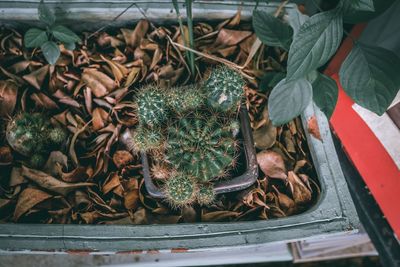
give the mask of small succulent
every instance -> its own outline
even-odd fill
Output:
[[[167,118],[168,109],[166,97],[163,91],[157,87],[153,85],[148,85],[138,90],[136,97],[136,101],[138,108],[138,113],[140,124],[152,127],[159,125]]]
[[[47,158],[42,154],[35,154],[31,156],[29,160],[29,165],[34,168],[39,168],[43,166],[46,162]]]
[[[157,127],[152,128],[141,125],[137,128],[131,131],[132,137],[132,142],[130,142],[130,150],[133,150],[134,152],[138,152],[142,151],[147,152],[151,152],[159,149],[163,147],[164,142],[164,138],[161,132],[161,129]]]
[[[59,47],[58,42],[62,43],[66,49],[73,50],[75,49],[75,43],[82,41],[76,34],[66,27],[62,25],[56,24],[56,17],[53,11],[49,9],[47,5],[41,0],[38,8],[39,18],[40,21],[46,25],[46,29],[35,28],[31,28],[25,33],[24,38],[24,43],[25,47],[30,48],[41,48],[43,54],[46,60],[51,64],[55,64],[60,55],[60,51]]]
[[[237,148],[237,143],[229,130],[224,123],[219,122],[218,118],[214,115],[207,116],[197,113],[193,113],[179,120],[168,128],[167,149],[167,158],[177,170],[194,176],[200,182],[206,182],[216,178],[225,176],[227,169],[235,163]]]
[[[34,167],[39,167],[43,165],[45,160],[45,156],[49,154],[52,149],[61,147],[60,146],[64,143],[67,138],[66,132],[61,128],[52,126],[48,117],[40,113],[21,113],[11,120],[8,124],[6,130],[6,138],[12,149],[25,156],[30,157],[29,162]]]
[[[214,202],[215,198],[215,194],[214,189],[212,184],[200,184],[198,187],[197,195],[196,196],[197,202],[201,205],[209,205]]]
[[[213,70],[204,85],[204,89],[207,96],[207,101],[210,106],[219,111],[226,112],[234,110],[238,107],[241,98],[243,94],[243,87],[245,84],[244,79],[235,71],[224,66],[219,66]]]
[[[157,161],[153,163],[151,169],[151,176],[156,179],[165,180],[169,178],[170,177],[171,169],[165,162],[161,162]]]
[[[186,174],[177,172],[172,175],[166,182],[164,186],[164,191],[167,197],[167,201],[174,207],[178,208],[187,205],[192,204],[196,199],[197,185],[194,179],[190,176]]]
[[[58,127],[54,128],[49,131],[49,135],[48,137],[51,142],[55,145],[58,146],[62,145],[65,141],[67,137],[67,135],[65,131],[61,128]]]
[[[167,90],[167,102],[168,106],[172,111],[176,113],[181,114],[188,111],[197,109],[204,103],[205,97],[200,87],[196,86],[188,86],[184,87],[175,87]]]

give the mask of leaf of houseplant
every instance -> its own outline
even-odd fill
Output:
[[[45,23],[50,26],[54,24],[56,19],[55,15],[52,10],[50,10],[43,0],[41,0],[38,8],[39,18],[39,20]]]
[[[65,48],[65,49],[69,50],[73,50],[77,47],[76,46],[74,42],[72,43],[63,43],[63,44]]]
[[[370,11],[374,12],[375,10],[374,5],[374,1],[372,0],[354,0],[352,1],[346,1],[344,2],[347,7],[357,11]]]
[[[338,96],[338,89],[337,85],[335,81],[329,77],[318,72],[318,76],[312,84],[313,90],[313,99],[316,104],[326,116],[329,119],[333,113],[337,102]]]
[[[51,30],[52,33],[56,39],[64,43],[72,43],[79,42],[80,40],[79,36],[78,36],[73,32],[69,29],[61,25],[55,25]]]
[[[286,79],[281,80],[274,88],[271,93],[268,100],[268,105],[269,115],[274,127],[288,122],[300,114],[307,106],[310,102],[312,98],[312,87],[310,83],[305,79],[302,78],[294,81],[286,81]]]
[[[358,104],[380,115],[384,113],[393,100],[400,87],[400,77],[399,73],[400,67],[400,59],[391,51],[380,47],[370,46],[358,43],[354,47],[343,63],[339,73],[340,81],[347,94]]]
[[[48,40],[48,37],[46,31],[36,28],[31,28],[25,33],[24,38],[24,43],[25,47],[30,48],[34,48],[39,47]]]
[[[49,63],[53,65],[55,64],[60,55],[60,51],[58,45],[55,43],[51,41],[46,41],[41,47],[42,52],[44,56],[48,62]]]
[[[374,11],[366,11],[358,10],[354,8],[351,7],[346,9],[344,14],[343,17],[344,22],[354,24],[368,21],[378,16],[391,6],[396,0],[373,0]]]
[[[299,12],[293,12],[288,14],[288,21],[293,30],[295,36],[299,30],[301,25],[304,24],[305,21],[309,19],[309,16],[303,14]]]
[[[340,13],[336,10],[329,11],[320,13],[313,16],[304,22],[295,36],[290,48],[288,60],[288,70],[287,77],[288,81],[297,79],[306,76],[311,71],[325,64],[336,51],[341,41],[343,33],[342,18]]]
[[[270,92],[271,88],[275,87],[278,82],[285,78],[286,74],[282,72],[277,72],[273,71],[271,72],[267,72],[261,79],[259,86],[259,90],[264,93]]]
[[[265,44],[272,46],[278,46],[283,48],[289,51],[290,44],[292,40],[293,32],[292,28],[287,24],[282,21],[271,14],[258,10],[254,10],[252,24],[253,22],[253,27],[258,38]]]

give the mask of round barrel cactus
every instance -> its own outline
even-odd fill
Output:
[[[193,113],[182,118],[168,128],[167,149],[167,158],[179,171],[190,174],[201,182],[206,182],[219,177],[223,177],[229,168],[234,164],[237,150],[237,143],[228,127],[219,121],[217,117],[212,115],[207,116],[197,113]]]
[[[139,120],[142,125],[146,125],[150,127],[159,125],[166,119],[168,110],[167,102],[165,94],[161,89],[153,85],[149,85],[142,88],[138,91],[136,97],[136,101],[138,108],[138,114]]]
[[[196,199],[197,185],[192,177],[182,173],[177,172],[173,174],[166,182],[164,186],[164,191],[167,197],[168,202],[174,207],[180,207],[192,204]]]
[[[199,86],[191,85],[192,86],[170,88],[167,93],[167,103],[170,109],[176,113],[182,114],[182,113],[199,108],[204,102],[205,98],[204,94]]]
[[[243,94],[243,87],[245,84],[244,79],[235,71],[224,66],[221,66],[214,69],[207,80],[204,85],[204,89],[207,95],[207,103],[212,107],[220,111],[226,112],[234,110],[238,107],[241,98]]]
[[[197,195],[196,196],[197,202],[201,205],[210,205],[215,199],[215,194],[214,189],[212,184],[200,184],[198,187]]]
[[[53,149],[57,149],[64,143],[67,138],[67,133],[61,128],[52,126],[48,117],[40,113],[21,113],[11,120],[8,124],[6,130],[6,137],[7,141],[12,148],[19,153],[27,157],[30,157],[30,165],[37,168],[41,166],[45,163],[46,157]]]
[[[132,140],[129,145],[130,145],[129,149],[138,152],[142,151],[147,152],[151,152],[162,148],[164,144],[164,138],[161,132],[161,129],[157,127],[152,128],[141,125],[138,128],[131,130]]]

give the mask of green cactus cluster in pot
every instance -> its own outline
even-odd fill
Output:
[[[201,205],[209,205],[215,200],[215,194],[213,186],[214,181],[228,175],[235,165],[238,154],[238,142],[237,138],[240,128],[236,113],[243,95],[244,80],[237,72],[226,67],[216,67],[211,73],[208,79],[200,84],[162,89],[154,85],[148,85],[138,90],[135,99],[138,109],[139,125],[131,131],[132,138],[129,142],[130,148],[135,152],[145,152],[152,158],[155,165],[150,168],[153,178],[163,183],[163,188],[167,201],[174,207],[180,207],[197,203]]]
[[[67,138],[67,133],[61,128],[52,126],[48,117],[41,113],[21,113],[14,118],[7,124],[6,133],[6,139],[10,146],[16,151],[22,155],[29,158],[29,163],[32,167],[37,168],[43,166],[47,158],[47,156],[52,150],[57,149],[64,143]]]

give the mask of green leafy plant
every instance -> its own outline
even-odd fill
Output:
[[[46,25],[45,29],[35,28],[31,28],[25,33],[24,38],[24,43],[25,47],[30,48],[41,48],[43,54],[48,63],[55,64],[60,55],[60,50],[58,44],[59,42],[63,44],[65,48],[71,50],[75,49],[75,43],[82,40],[72,31],[66,27],[58,24],[56,24],[56,17],[53,11],[41,0],[38,8],[39,20]]]
[[[321,11],[309,18],[303,16],[296,21],[289,19],[289,24],[271,14],[258,10],[253,11],[253,26],[258,37],[263,43],[267,45],[280,47],[288,51],[288,57],[286,77],[279,77],[280,81],[274,85],[268,101],[268,106],[270,117],[274,125],[281,125],[300,115],[313,99],[317,105],[329,119],[335,108],[338,96],[338,88],[334,80],[318,72],[318,68],[323,67],[336,52],[342,40],[344,32],[342,23],[358,23],[372,18],[383,12],[394,1],[360,0],[349,1],[341,0],[335,8],[327,11]],[[341,66],[339,74],[340,81],[347,94],[358,104],[380,115],[384,113],[393,100],[400,87],[400,77],[397,73],[400,69],[400,59],[392,52],[381,47],[369,46],[353,39],[354,47]],[[266,75],[266,80],[260,82],[264,85],[269,85],[273,78]]]

